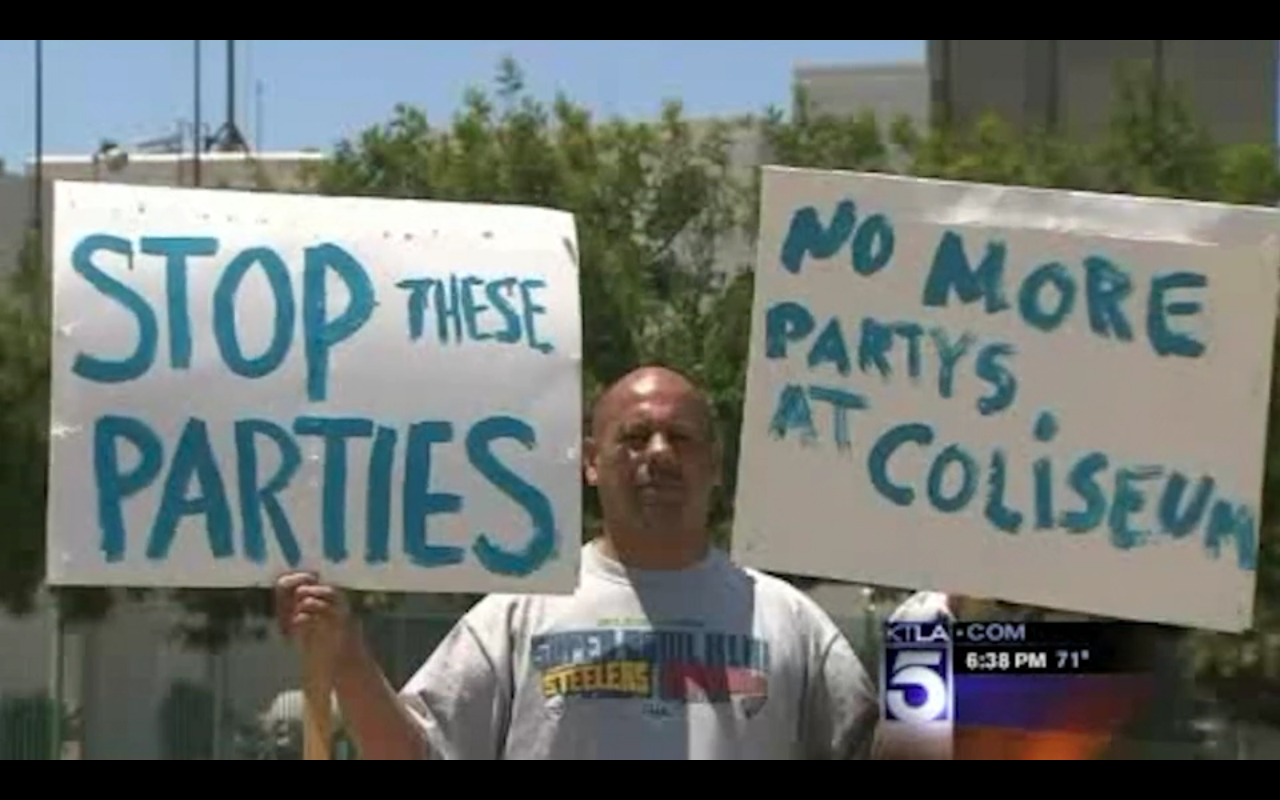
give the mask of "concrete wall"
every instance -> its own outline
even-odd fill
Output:
[[[1257,142],[1273,144],[1278,140],[1277,100],[1280,95],[1280,40],[1165,40],[1165,74],[1172,81],[1186,84],[1197,112],[1209,123],[1215,136],[1224,142]]]
[[[806,92],[814,110],[819,113],[853,115],[866,111],[872,111],[881,123],[890,125],[897,117],[906,115],[919,125],[927,120],[930,92],[928,68],[922,62],[878,65],[800,65],[794,69],[794,82]]]
[[[989,111],[1014,123],[1034,127],[1059,127],[1079,137],[1094,137],[1104,132],[1111,114],[1115,68],[1124,61],[1149,61],[1167,81],[1183,85],[1198,116],[1219,142],[1275,144],[1277,137],[1278,70],[1280,66],[1280,43],[1276,40],[929,40],[927,48],[932,101],[948,104],[954,119],[968,122]]]
[[[65,751],[68,758],[99,760],[161,759],[165,754],[166,731],[161,710],[173,685],[183,682],[209,692],[223,710],[221,758],[235,758],[234,729],[265,714],[279,695],[300,689],[299,659],[295,648],[270,629],[262,640],[242,640],[219,657],[186,648],[174,638],[175,626],[183,618],[180,610],[169,602],[122,602],[103,623],[68,627],[63,637],[64,703],[82,716],[80,736]],[[400,684],[426,658],[466,605],[452,604],[416,597],[394,616],[376,617],[368,623],[370,641],[394,684]],[[22,619],[0,614],[0,697],[52,696],[54,619],[46,603],[35,613]],[[213,736],[214,725],[200,713],[181,720],[187,736]]]
[[[0,174],[0,276],[4,275],[16,266],[25,232],[33,221],[32,215],[34,194],[32,181],[22,176],[7,174]]]
[[[58,180],[104,181],[129,184],[173,186],[192,185],[194,171],[192,157],[166,154],[132,154],[125,161],[110,164],[90,156],[49,156],[44,159],[43,176],[47,183]],[[325,158],[321,153],[300,152],[296,153],[265,153],[252,156],[236,153],[209,153],[202,157],[201,184],[210,188],[255,189],[270,186],[280,191],[298,191],[305,187],[305,170]],[[33,220],[33,164],[28,164],[26,175],[0,173],[0,276],[12,269],[16,263],[25,232]],[[50,194],[46,188],[45,201],[47,205]]]
[[[98,181],[144,185],[175,186],[194,186],[195,167],[192,155],[157,154],[129,154],[121,159],[104,159],[91,156],[52,156],[44,158],[43,171],[46,179]],[[304,171],[307,166],[317,164],[325,158],[321,153],[299,152],[295,153],[206,153],[201,156],[200,185],[210,188],[251,189],[271,187],[283,191],[293,191],[304,187]]]

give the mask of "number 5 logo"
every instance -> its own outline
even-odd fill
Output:
[[[939,669],[943,667],[944,652],[937,650],[909,650],[897,652],[893,673],[889,678],[886,694],[886,702],[892,718],[905,722],[922,723],[943,719],[948,709],[948,686]],[[906,697],[909,690],[924,693],[924,701],[918,705],[911,704]]]

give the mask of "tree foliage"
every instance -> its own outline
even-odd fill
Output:
[[[0,503],[7,534],[0,537],[0,607],[21,613],[31,611],[44,566],[44,506],[47,454],[47,409],[49,393],[47,286],[40,273],[39,240],[33,232],[25,241],[18,264],[8,281],[11,290],[0,295],[0,493]]]
[[[495,98],[473,90],[449,126],[433,127],[422,110],[400,105],[388,123],[367,130],[355,141],[343,142],[315,176],[322,193],[546,205],[572,211],[577,217],[583,324],[583,371],[586,398],[643,361],[662,361],[682,369],[707,384],[725,425],[726,439],[736,441],[750,299],[749,283],[732,282],[718,269],[726,238],[744,228],[749,188],[733,177],[729,155],[733,125],[725,121],[696,126],[685,118],[678,103],[666,104],[656,122],[594,121],[588,111],[560,96],[548,107],[524,93],[523,75],[512,61],[501,64]],[[594,512],[594,497],[585,494],[589,513]],[[741,314],[723,313],[725,307],[741,310]]]
[[[434,124],[422,109],[398,105],[389,119],[340,144],[312,176],[315,190],[325,194],[533,204],[567,209],[577,215],[584,329],[584,398],[639,363],[661,361],[683,369],[705,385],[719,415],[727,448],[725,489],[716,510],[716,525],[723,534],[731,521],[752,298],[750,263],[759,192],[757,172],[735,168],[730,157],[735,138],[752,130],[765,144],[771,164],[892,172],[953,179],[1272,205],[1280,199],[1280,179],[1273,147],[1220,147],[1206,135],[1175,88],[1158,85],[1142,70],[1121,76],[1111,128],[1098,140],[1083,142],[1040,131],[1018,131],[992,117],[967,127],[942,126],[921,130],[904,120],[816,115],[801,96],[791,116],[776,110],[738,121],[692,122],[673,101],[652,121],[599,120],[564,96],[543,104],[526,93],[520,70],[510,61],[502,63],[493,93],[470,90],[458,114]],[[44,492],[48,389],[47,290],[38,269],[27,264],[0,310],[0,497],[9,534],[0,540],[0,603],[12,610],[26,610],[43,574]],[[1280,447],[1270,441],[1262,556],[1258,586],[1259,630],[1244,637],[1199,635],[1187,637],[1201,673],[1225,698],[1260,698],[1279,674],[1280,545],[1276,534]],[[187,634],[199,644],[215,647],[248,630],[268,609],[262,592],[183,592],[178,596],[202,623]],[[79,595],[90,610],[105,608],[102,593]],[[595,512],[594,497],[583,489],[589,517]]]

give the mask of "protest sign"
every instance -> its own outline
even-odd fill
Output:
[[[313,569],[331,583],[359,589],[420,592],[571,591],[577,584],[580,519],[580,326],[575,224],[569,213],[534,208],[58,182],[54,188],[52,267],[54,286],[48,572],[51,584],[208,587],[264,586],[283,570]]]
[[[1277,289],[1279,213],[1268,209],[844,173],[768,168],[765,173],[734,543],[738,561],[765,569],[912,589],[930,589],[1105,616],[1232,631],[1251,625]]]

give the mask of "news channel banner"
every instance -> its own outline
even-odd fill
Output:
[[[1153,653],[1146,647],[1150,640],[1140,624],[1118,622],[954,621],[943,618],[936,621],[890,621],[885,624],[881,676],[881,715],[884,722],[926,737],[946,736],[954,727],[1015,729],[1023,731],[1110,730],[1123,723],[1132,701],[1147,695],[1153,680]]]

